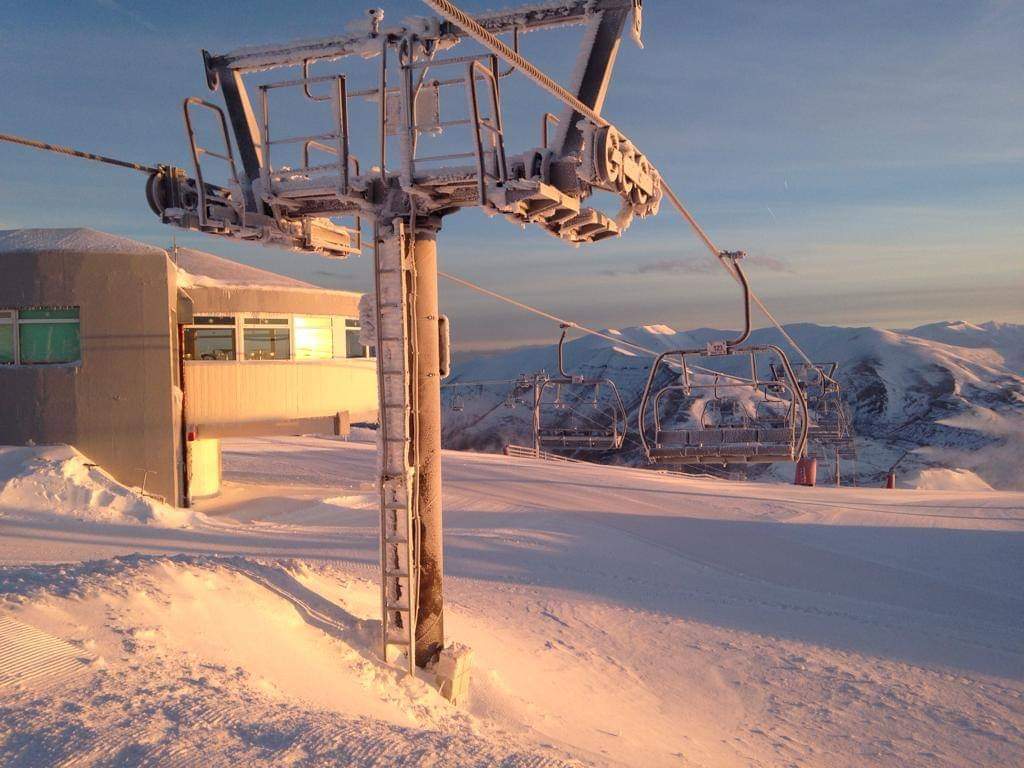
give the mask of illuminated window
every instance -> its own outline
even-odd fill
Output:
[[[203,360],[208,361],[236,359],[235,318],[230,316],[197,316],[193,318],[194,327],[187,327],[184,332],[184,345],[183,356],[185,360]]]
[[[244,323],[244,355],[246,360],[288,360],[291,356],[291,342],[289,322],[288,318],[245,318]]]
[[[331,359],[333,352],[333,341],[332,318],[327,316],[295,316],[293,321],[295,337],[295,359],[303,360],[318,359]]]

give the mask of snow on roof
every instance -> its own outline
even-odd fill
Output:
[[[237,262],[208,253],[186,248],[178,248],[169,254],[180,274],[178,283],[182,288],[194,285],[224,285],[254,287],[259,286],[327,290],[303,281]]]
[[[32,253],[62,251],[93,253],[130,253],[134,254],[150,252],[163,253],[163,249],[141,242],[87,228],[50,228],[45,229],[22,229],[0,230],[0,254],[18,252],[28,252]]]
[[[194,249],[177,248],[173,254],[162,248],[139,241],[87,228],[0,229],[0,254],[20,252],[39,253],[60,251],[81,253],[130,254],[150,253],[171,258],[177,269],[177,285],[182,288],[199,286],[220,287],[273,288],[338,293],[353,293],[326,288]]]

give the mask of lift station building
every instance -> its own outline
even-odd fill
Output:
[[[167,251],[147,244],[87,229],[0,230],[0,445],[70,443],[120,481],[179,505],[219,491],[221,437],[319,433],[346,434],[350,423],[377,419],[377,386],[374,350],[359,343],[359,293],[330,290],[190,249]]]

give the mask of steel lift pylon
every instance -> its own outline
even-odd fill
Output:
[[[660,176],[643,154],[613,125],[599,125],[571,107],[559,117],[544,114],[541,146],[510,156],[502,113],[501,80],[514,71],[495,52],[454,54],[468,27],[489,36],[512,35],[517,57],[519,36],[557,26],[584,25],[584,68],[571,90],[587,111],[601,109],[625,26],[632,13],[638,26],[640,0],[577,0],[536,5],[466,17],[449,3],[428,2],[445,17],[423,17],[386,27],[382,11],[371,9],[361,24],[336,37],[247,48],[225,54],[203,53],[208,86],[223,97],[223,106],[193,98],[183,105],[194,173],[163,166],[150,175],[146,198],[163,223],[224,237],[343,258],[364,249],[362,223],[373,224],[381,456],[380,471],[382,644],[385,658],[404,654],[410,669],[434,660],[444,644],[442,585],[443,570],[440,453],[440,383],[446,348],[440,337],[437,298],[437,237],[444,217],[464,207],[481,207],[521,225],[533,225],[566,242],[585,245],[622,234],[634,218],[656,214],[661,198]],[[330,115],[318,130],[292,130],[275,110],[276,100],[291,93]],[[358,83],[344,68],[348,57],[373,58],[379,63],[372,82]],[[218,128],[216,141],[200,144],[193,120],[200,110],[211,114]],[[619,195],[619,209],[608,213],[585,204],[596,189]],[[378,143],[373,163],[356,159],[351,144],[372,134]],[[353,106],[373,100],[377,114],[369,126],[355,125]],[[221,162],[227,182],[214,185],[204,168],[209,161]],[[438,136],[462,136],[439,153],[426,152]],[[465,105],[458,114],[447,114],[448,103]],[[282,79],[268,79],[277,70],[288,71]],[[553,122],[557,130],[549,143],[547,133]]]

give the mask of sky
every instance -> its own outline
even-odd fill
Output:
[[[647,2],[644,7],[644,50],[624,39],[603,113],[650,157],[722,249],[748,251],[750,280],[777,317],[785,322],[902,328],[943,320],[1024,322],[1024,1],[930,0]],[[190,168],[180,102],[190,94],[220,100],[205,87],[200,49],[223,52],[244,46],[340,33],[370,4],[309,0],[302,3],[91,0],[28,3],[0,0],[1,130],[148,164],[168,163]],[[446,218],[439,239],[440,268],[574,321],[605,328],[660,323],[678,328],[735,327],[741,320],[736,288],[667,205],[658,217],[635,222],[623,237],[580,248],[470,209]],[[372,283],[368,256],[338,261],[174,231],[158,222],[144,201],[142,175],[0,143],[0,228],[88,226],[163,246],[176,242],[333,288],[364,290]],[[451,284],[441,284],[441,299],[459,349],[480,350],[557,340],[556,326]],[[503,108],[510,154],[538,145],[540,114],[559,105],[520,76],[503,81]],[[522,54],[563,83],[572,73],[581,27],[523,36]],[[430,12],[421,2],[382,2],[386,23]],[[357,62],[347,73],[370,84],[370,63]],[[496,7],[497,0],[461,0],[470,12]]]

